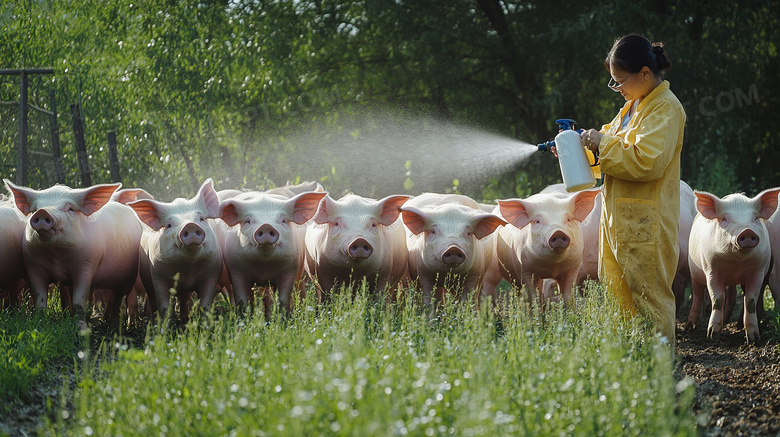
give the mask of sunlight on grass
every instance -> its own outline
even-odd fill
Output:
[[[435,319],[429,320],[422,308],[410,297],[395,305],[374,302],[360,290],[354,300],[342,291],[331,306],[317,308],[311,299],[301,302],[287,319],[276,313],[268,324],[261,315],[244,319],[193,320],[185,330],[149,335],[141,350],[119,341],[106,344],[98,357],[85,357],[80,387],[62,395],[72,401],[72,408],[56,412],[56,422],[46,426],[48,434],[95,435],[463,435],[694,435],[695,425],[690,410],[694,389],[687,381],[675,383],[671,352],[645,331],[617,320],[615,309],[605,302],[603,289],[591,286],[573,310],[553,308],[540,315],[511,302],[513,309],[498,320],[487,312],[447,301]]]
[[[45,377],[46,366],[51,361],[65,357],[72,357],[76,350],[76,328],[75,320],[65,312],[55,308],[58,306],[50,304],[46,311],[29,313],[18,309],[0,311],[0,405],[7,405],[8,401],[22,397],[30,388],[33,383]]]

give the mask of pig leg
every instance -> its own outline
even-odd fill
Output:
[[[723,317],[723,321],[724,325],[727,324],[732,312],[736,302],[737,288],[736,284],[734,285],[725,287],[725,300]],[[746,287],[742,283],[743,294]]]
[[[170,285],[168,281],[163,279],[152,279],[152,287],[154,291],[154,298],[160,319],[163,319],[171,316],[170,299]]]
[[[119,330],[119,326],[122,319],[121,314],[121,306],[123,297],[128,296],[129,300],[129,295],[132,290],[132,285],[129,286],[106,291],[108,298],[104,315],[104,319],[107,323],[109,327],[115,331]]]
[[[682,274],[679,271],[675,276],[672,287],[673,293],[675,297],[676,311],[678,315],[681,311],[682,306],[684,302],[685,292],[685,287],[687,282],[687,278]]]
[[[200,284],[198,295],[200,300],[200,308],[205,312],[209,311],[215,299],[217,291],[217,286],[218,278],[214,277],[215,278],[210,278],[204,281]]]
[[[288,274],[280,277],[276,282],[276,287],[278,295],[278,303],[280,307],[285,313],[289,313],[292,309],[292,304],[293,304],[291,296],[295,285],[295,278],[294,274]]]
[[[685,325],[685,330],[689,331],[698,325],[698,320],[701,306],[706,286],[705,284],[692,280],[692,304],[689,313],[688,319]]]
[[[76,315],[78,329],[83,330],[88,328],[87,321],[87,315],[86,311],[87,305],[87,300],[91,291],[92,275],[86,272],[83,272],[74,278],[72,290],[72,313]]]
[[[717,282],[710,277],[707,284],[712,302],[712,312],[710,316],[707,333],[708,338],[712,338],[713,336],[721,331],[724,322],[723,317],[723,312],[725,304],[725,289],[723,285]]]
[[[757,301],[760,295],[762,280],[759,278],[753,278],[745,284],[744,293],[744,324],[748,343],[756,342],[760,340],[760,335],[758,323],[758,319],[756,314],[757,310]]]
[[[497,261],[493,260],[483,279],[481,291],[481,298],[484,299],[488,297],[492,297],[492,304],[494,308],[498,305],[498,285],[501,281],[502,277]]]
[[[31,295],[35,308],[39,310],[42,310],[46,308],[47,304],[49,281],[45,278],[43,274],[36,274],[30,271],[30,279]]]
[[[230,281],[232,286],[236,309],[239,313],[243,313],[248,308],[252,309],[250,299],[251,288],[252,284],[248,280],[247,276],[236,272],[231,273]]]
[[[576,284],[577,274],[577,270],[565,276],[563,280],[559,282],[559,286],[565,307],[568,308],[571,297],[571,293],[572,289]]]
[[[317,278],[318,289],[320,292],[320,300],[321,304],[325,305],[330,304],[332,297],[332,291],[335,285],[335,278],[328,276],[319,274]]]

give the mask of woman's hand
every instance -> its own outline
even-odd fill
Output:
[[[581,134],[581,139],[583,146],[584,146],[593,152],[597,154],[599,146],[601,140],[603,136],[600,132],[594,129],[584,130]]]

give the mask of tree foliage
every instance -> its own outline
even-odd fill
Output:
[[[386,128],[400,117],[426,129],[446,123],[468,126],[535,144],[556,134],[553,119],[570,116],[586,127],[598,127],[611,119],[624,102],[604,86],[609,78],[602,61],[615,38],[638,32],[655,41],[665,41],[673,63],[667,78],[688,113],[682,174],[694,187],[722,194],[738,190],[751,192],[780,184],[780,141],[770,118],[778,97],[777,72],[778,11],[765,1],[652,2],[584,1],[573,4],[489,0],[409,1],[134,0],[110,1],[56,0],[5,3],[0,8],[0,56],[2,68],[53,67],[57,73],[37,85],[40,95],[30,101],[47,107],[45,88],[56,90],[68,184],[79,185],[67,104],[79,103],[84,114],[95,183],[109,181],[105,132],[117,131],[125,185],[146,187],[165,197],[165,191],[190,192],[207,176],[214,177],[219,188],[262,188],[302,179],[318,179],[336,193],[348,190],[374,196],[407,191],[456,189],[483,198],[524,196],[560,178],[554,159],[537,155],[527,164],[478,181],[431,185],[410,182],[440,168],[406,156],[391,156],[387,151],[424,153],[426,144],[415,142],[415,124],[399,124],[409,135],[393,137]],[[17,111],[0,106],[0,155],[4,177],[14,176]],[[18,79],[0,76],[0,101],[18,100]],[[51,183],[32,171],[30,185]],[[366,141],[382,137],[381,150]],[[482,145],[476,142],[472,148],[477,156]]]

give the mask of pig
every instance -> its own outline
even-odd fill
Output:
[[[594,205],[592,210],[582,222],[581,227],[583,242],[582,262],[580,268],[577,278],[577,283],[581,288],[586,279],[598,280],[598,256],[600,240],[601,193],[594,198]],[[564,183],[547,186],[540,192],[545,194],[556,193],[561,196],[568,197],[572,195],[565,188]],[[548,278],[543,281],[542,296],[545,301],[549,300],[553,298],[553,286],[557,283],[553,280]]]
[[[412,280],[416,280],[425,305],[433,310],[432,294],[436,291],[436,300],[437,306],[442,301],[446,292],[457,294],[459,287],[461,301],[465,302],[469,298],[477,298],[481,288],[483,278],[493,256],[491,236],[497,228],[506,224],[504,220],[492,213],[485,213],[475,201],[465,196],[425,193],[412,199],[400,208],[405,229],[408,254],[409,274]]]
[[[147,301],[145,310],[148,317],[153,315],[151,309],[154,305],[148,302],[148,297],[139,275],[133,288],[126,300],[127,325],[139,317],[139,298]],[[110,200],[121,203],[126,205],[131,202],[144,199],[155,199],[148,191],[141,188],[123,188],[114,192]],[[108,297],[107,290],[99,289],[93,290],[93,300],[95,303],[102,302],[105,308]]]
[[[678,224],[678,231],[679,253],[678,264],[672,288],[675,298],[677,312],[680,313],[684,301],[686,284],[690,281],[690,273],[688,259],[689,237],[693,221],[697,214],[696,205],[696,198],[692,189],[686,182],[680,180],[680,212]]]
[[[140,188],[124,188],[116,191],[113,193],[111,200],[127,205],[126,204],[137,200],[148,199],[155,199],[148,191]]]
[[[393,195],[377,200],[350,194],[336,201],[329,196],[323,198],[306,232],[305,238],[306,256],[306,272],[316,285],[321,302],[328,303],[335,284],[357,285],[364,279],[368,281],[369,290],[374,294],[384,293],[387,288],[398,283],[406,274],[406,250],[402,224],[398,222],[399,209],[410,197],[405,195]]]
[[[2,256],[0,260],[0,307],[16,307],[21,305],[21,290],[25,269],[23,254],[23,244],[25,233],[25,219],[21,212],[15,208],[11,202],[5,201],[0,201],[0,252]]]
[[[771,292],[775,305],[775,309],[780,309],[780,208],[778,208],[766,222],[767,231],[769,236],[772,255],[772,267],[767,282]],[[760,301],[762,296],[758,296]]]
[[[221,244],[224,261],[237,305],[251,304],[251,287],[255,284],[262,287],[268,286],[277,288],[279,307],[288,313],[292,308],[291,292],[297,287],[299,294],[303,292],[301,280],[304,272],[305,257],[304,224],[313,217],[325,192],[308,192],[289,198],[279,195],[263,193],[246,193],[220,203],[220,218],[229,228],[221,230]]]
[[[552,278],[558,285],[565,303],[570,299],[572,285],[576,283],[583,263],[584,236],[582,232],[582,223],[590,214],[600,190],[585,190],[569,196],[554,194],[540,193],[525,199],[507,199],[498,201],[500,215],[510,224],[498,231],[495,240],[495,257],[485,278],[485,290],[493,291],[502,277],[513,285],[525,287],[526,301],[536,303],[541,301],[537,287],[544,278]]]
[[[169,313],[169,289],[175,288],[179,299],[181,322],[186,323],[189,317],[189,304],[190,292],[196,291],[200,299],[201,309],[208,311],[216,295],[219,277],[223,270],[221,251],[215,234],[208,220],[219,217],[219,201],[211,179],[207,179],[202,185],[195,196],[190,199],[179,198],[170,203],[165,203],[147,199],[131,202],[129,205],[145,225],[141,240],[140,269],[140,276],[146,290],[154,302],[159,315],[163,317]]]
[[[323,187],[318,183],[313,181],[296,184],[292,184],[288,181],[286,185],[266,190],[265,193],[274,194],[279,194],[289,198],[305,192],[325,192]]]
[[[712,310],[706,335],[711,338],[720,331],[724,323],[725,287],[740,284],[744,292],[744,312],[743,317],[747,343],[758,341],[760,336],[756,314],[757,301],[761,293],[763,281],[769,271],[771,259],[771,248],[765,220],[769,219],[777,208],[779,187],[763,191],[751,199],[740,193],[727,195],[721,199],[707,192],[695,191],[697,214],[692,225],[689,242],[689,266],[693,288],[693,302],[685,329],[692,329],[697,321],[703,294],[708,288],[712,304]]]
[[[86,315],[87,301],[92,288],[110,288],[114,295],[106,312],[106,317],[112,326],[118,327],[121,301],[132,289],[138,274],[139,245],[142,231],[141,225],[130,208],[117,202],[110,202],[111,196],[122,184],[102,184],[83,189],[75,189],[62,185],[57,185],[41,191],[15,185],[5,179],[5,184],[11,192],[16,206],[26,218],[25,236],[22,249],[35,307],[41,309],[46,307],[49,284],[59,282],[72,288],[71,309],[77,316],[79,330],[87,327]]]

